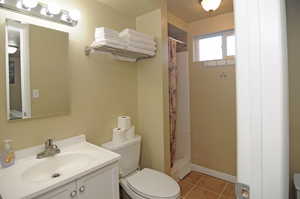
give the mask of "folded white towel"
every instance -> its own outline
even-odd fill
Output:
[[[95,35],[95,40],[99,40],[110,39],[122,41],[125,43],[125,42],[118,37],[118,36],[109,35],[105,34],[107,35]]]
[[[110,38],[121,39],[118,35],[106,34],[99,34],[95,33],[94,37],[97,38]]]
[[[98,42],[107,41],[112,43],[119,44],[125,46],[126,44],[124,41],[118,38],[98,38],[94,40],[96,41],[94,42]]]
[[[156,53],[154,51],[150,51],[138,48],[133,47],[131,46],[127,46],[126,49],[133,52],[141,53],[147,55],[154,56]]]
[[[153,40],[143,39],[143,38],[130,35],[126,35],[122,36],[120,34],[120,38],[127,42],[127,43],[129,42],[133,42],[142,43],[146,45],[149,45],[156,46],[156,42]]]
[[[109,35],[117,37],[119,37],[119,34],[115,34],[107,32],[95,32],[95,36],[98,35]]]
[[[121,56],[117,55],[113,55],[113,58],[120,61],[131,62],[136,62],[137,60],[137,59],[126,57]]]
[[[127,46],[131,46],[137,48],[139,48],[150,51],[156,51],[156,49],[157,49],[155,45],[148,45],[144,43],[140,42],[136,42],[128,41],[129,42],[125,42]]]
[[[109,40],[113,40],[113,41],[121,43],[125,45],[127,43],[122,40],[118,38],[114,37],[95,37],[95,41]]]
[[[120,33],[118,31],[104,27],[98,27],[97,29],[96,27],[95,33],[99,34],[104,33],[113,35],[117,35]]]
[[[154,37],[146,34],[144,33],[142,33],[132,29],[127,29],[123,30],[121,33],[120,31],[120,36],[132,35],[146,39],[150,40],[154,40]]]
[[[125,49],[125,46],[119,43],[112,40],[100,40],[98,41],[94,41],[91,46],[95,48],[99,47],[104,45],[107,46],[114,48],[121,49]]]

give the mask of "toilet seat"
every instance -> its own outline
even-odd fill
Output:
[[[130,176],[126,179],[128,187],[134,192],[139,195],[145,198],[150,199],[175,199],[180,197],[180,188],[178,184],[175,180],[163,173],[150,169],[146,168]]]

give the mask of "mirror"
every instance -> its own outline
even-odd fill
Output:
[[[67,72],[68,68],[68,33],[63,32],[34,25],[7,19],[6,22],[6,73],[7,107],[7,115],[9,120],[36,118],[69,113],[69,103],[68,76]]]

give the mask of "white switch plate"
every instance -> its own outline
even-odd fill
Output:
[[[33,89],[32,92],[32,97],[35,98],[39,98],[40,95],[39,90],[40,89]]]

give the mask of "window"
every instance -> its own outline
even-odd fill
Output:
[[[229,57],[235,56],[235,36],[233,30],[229,30],[231,31],[227,31],[206,35],[194,37],[194,61],[198,61],[202,62],[204,61],[221,60],[226,58]]]
[[[199,42],[199,55],[200,61],[206,61],[211,60],[222,59],[223,58],[222,51],[222,37],[220,36],[213,36],[215,37],[210,37],[201,39],[197,42]]]
[[[230,36],[226,36],[226,56],[234,56],[235,54],[235,36],[233,35],[228,35]]]

